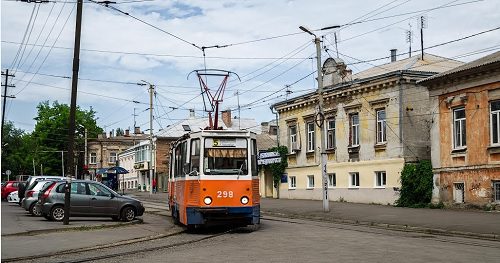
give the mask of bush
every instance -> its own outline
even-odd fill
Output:
[[[431,165],[430,161],[422,161],[416,164],[406,164],[403,169],[401,175],[401,187],[400,196],[396,203],[397,206],[406,207],[412,207],[416,208],[427,207],[431,200],[432,195],[433,181],[432,165]]]

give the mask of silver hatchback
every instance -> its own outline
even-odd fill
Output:
[[[143,204],[138,200],[125,196],[120,195],[104,185],[98,182],[89,180],[73,180],[71,183],[70,216],[110,217],[114,220],[132,221],[137,216],[142,216],[145,210]],[[41,212],[44,217],[50,220],[59,221],[63,221],[64,214],[65,182],[56,182],[48,187],[44,192],[40,194],[39,202],[41,207]]]

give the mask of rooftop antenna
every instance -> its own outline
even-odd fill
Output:
[[[195,72],[198,78],[202,94],[205,94],[210,105],[208,105],[204,98],[204,110],[208,113],[209,119],[209,126],[205,129],[212,130],[216,130],[220,129],[218,123],[219,105],[223,102],[223,98],[225,89],[229,76],[233,73],[241,81],[240,77],[235,73],[230,71],[215,69],[204,69],[200,70],[195,70],[189,73],[187,77],[189,80],[189,76],[194,72]],[[220,84],[217,90],[213,93],[208,86],[206,81],[207,77],[213,77],[222,79]],[[212,112],[214,112],[214,119],[212,122]]]
[[[409,57],[411,57],[412,50],[411,46],[412,48],[413,36],[413,32],[411,28],[411,23],[408,23],[409,26],[409,30],[406,30],[406,43],[409,43]]]

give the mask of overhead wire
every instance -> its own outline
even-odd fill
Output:
[[[23,46],[27,43],[26,38],[30,29],[30,28],[34,26],[34,22],[33,21],[33,26],[31,26],[33,20],[33,16],[37,7],[37,5],[36,3],[33,7],[30,17],[21,41],[19,44],[19,47],[13,60],[11,63],[10,68],[14,68],[15,63],[16,64],[22,49],[23,49]]]

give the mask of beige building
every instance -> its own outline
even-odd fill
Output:
[[[460,65],[461,62],[425,53],[424,60],[417,56],[396,61],[395,51],[391,62],[353,75],[341,59],[328,58],[323,65],[324,73],[325,126],[320,130],[315,121],[322,116],[316,115],[318,98],[315,92],[277,103],[273,106],[279,113],[279,131],[280,144],[287,145],[289,149],[287,175],[287,182],[280,185],[279,197],[293,199],[322,199],[322,178],[320,168],[320,131],[325,132],[326,142],[325,148],[327,153],[328,192],[330,200],[366,203],[392,204],[398,199],[400,184],[400,173],[405,163],[430,158],[430,140],[429,136],[430,122],[429,94],[426,88],[415,82]]]

